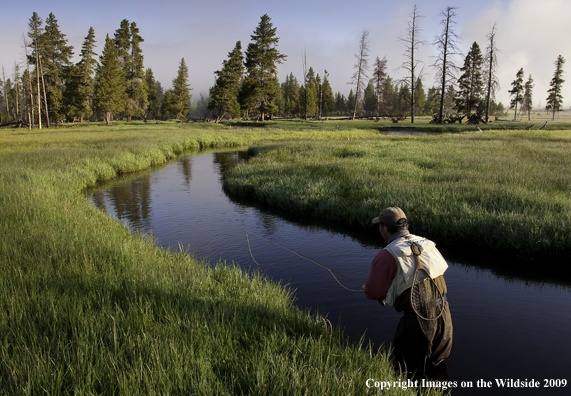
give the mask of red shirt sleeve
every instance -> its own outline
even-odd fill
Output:
[[[371,265],[371,270],[365,285],[364,292],[369,299],[378,300],[385,299],[388,290],[393,279],[397,273],[397,264],[393,256],[388,251],[383,249],[375,257]]]

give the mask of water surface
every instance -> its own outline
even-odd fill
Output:
[[[373,258],[382,246],[380,235],[356,233],[332,225],[284,214],[250,204],[234,202],[225,195],[221,187],[221,174],[230,167],[246,160],[245,154],[240,152],[223,152],[183,156],[160,170],[116,181],[92,193],[89,198],[94,205],[134,228],[153,234],[160,246],[173,249],[183,248],[213,263],[219,261],[234,262],[247,269],[258,268],[270,277],[285,284],[295,291],[297,306],[326,314],[333,323],[341,323],[350,339],[357,340],[364,334],[376,344],[389,346],[400,316],[394,309],[367,299],[363,293],[348,291],[357,287],[339,277],[341,287],[328,271],[288,251],[246,232],[254,233],[274,241],[332,268],[361,283],[365,282]],[[471,381],[475,388],[459,388],[452,393],[459,395],[513,395],[569,394],[571,383],[565,389],[500,389],[495,384],[495,379],[538,380],[543,387],[545,379],[565,379],[570,383],[571,347],[568,336],[571,325],[571,291],[565,286],[501,276],[474,266],[449,261],[450,267],[446,274],[449,301],[454,325],[454,340],[451,357],[447,360],[452,381]],[[476,388],[478,380],[493,381],[493,387],[484,390]],[[374,372],[370,377],[379,380]]]

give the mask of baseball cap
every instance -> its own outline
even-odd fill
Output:
[[[381,223],[389,226],[397,226],[397,222],[402,218],[406,219],[406,216],[403,210],[398,207],[390,207],[385,209],[380,213],[379,217],[374,218],[371,223],[376,224]]]

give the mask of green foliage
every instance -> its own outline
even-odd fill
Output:
[[[423,113],[427,115],[436,115],[438,120],[440,120],[440,114],[439,116],[441,98],[441,94],[436,87],[430,87],[426,96],[426,100],[424,104]]]
[[[410,114],[411,93],[408,84],[402,83],[399,88],[397,97],[396,98],[396,102],[393,108],[393,115]]]
[[[71,64],[70,60],[73,53],[73,47],[68,45],[64,34],[60,32],[58,21],[51,12],[46,20],[44,32],[40,37],[40,54],[49,113],[50,119],[58,123],[65,115],[63,100],[63,95],[66,70]]]
[[[317,116],[318,112],[318,90],[319,88],[316,79],[315,72],[311,66],[305,78],[305,82],[304,86],[300,87],[300,108],[301,114],[305,119],[310,118]]]
[[[335,108],[337,115],[341,115],[346,113],[347,109],[347,101],[344,96],[339,92],[338,91],[335,95]]]
[[[524,86],[524,91],[522,104],[521,111],[528,114],[528,122],[531,118],[531,112],[533,108],[533,80],[531,75],[530,75]]]
[[[523,104],[523,97],[524,89],[523,82],[524,72],[522,67],[516,74],[516,78],[511,84],[512,88],[509,92],[513,97],[510,103],[510,108],[514,108],[514,120],[518,119],[517,118],[517,108],[518,104]]]
[[[228,59],[223,62],[222,70],[214,72],[217,76],[215,84],[210,90],[210,101],[208,105],[208,109],[216,109],[217,113],[216,123],[226,116],[231,119],[240,116],[240,107],[238,99],[240,84],[244,70],[243,61],[243,57],[241,49],[241,43],[239,40],[232,51],[228,55]]]
[[[363,107],[366,115],[370,115],[374,114],[377,101],[377,96],[375,92],[375,87],[371,78],[368,83],[364,91],[364,102]]]
[[[80,127],[17,134],[10,130],[0,130],[0,266],[0,322],[3,332],[0,367],[1,394],[190,394],[213,395],[260,394],[328,394],[361,395],[366,393],[365,381],[372,376],[397,381],[385,351],[375,351],[363,343],[349,344],[341,331],[320,315],[312,316],[293,307],[293,295],[284,286],[273,283],[256,273],[245,273],[231,265],[199,262],[186,251],[162,251],[150,237],[131,233],[129,228],[92,207],[79,190],[101,179],[163,163],[188,147],[228,147],[263,140],[316,137],[356,138],[374,135],[370,132],[286,132],[276,129],[250,130],[236,135],[231,128],[213,124],[194,126],[170,124],[153,125],[134,122],[107,127]],[[414,395],[416,390],[396,388],[389,394]]]
[[[560,111],[561,106],[563,97],[561,91],[564,80],[562,79],[563,71],[563,64],[565,63],[565,59],[560,55],[559,55],[555,63],[556,67],[553,78],[550,83],[550,87],[552,87],[548,90],[547,105],[547,109],[552,111],[554,120],[556,112]]]
[[[82,122],[84,117],[90,117],[93,113],[91,105],[94,87],[94,75],[97,65],[95,49],[95,35],[94,30],[91,26],[82,46],[81,55],[81,60],[75,65],[69,69],[68,76],[65,87],[64,96],[65,112],[68,118],[79,117]]]
[[[145,86],[147,95],[148,105],[146,110],[145,119],[149,118],[154,119],[159,119],[162,101],[164,95],[160,83],[156,81],[153,74],[152,69],[148,68],[145,72]]]
[[[387,60],[385,55],[382,60],[377,56],[375,62],[372,81],[373,81],[376,98],[375,105],[375,110],[377,116],[381,115],[381,110],[385,110],[383,111],[386,112],[386,106],[382,106],[387,100],[386,96],[388,95],[387,88],[387,81],[389,76],[386,71],[388,61]]]
[[[327,71],[325,69],[323,82],[321,88],[322,110],[322,114],[326,116],[332,114],[335,110],[335,102],[333,92],[328,77],[329,76]]]
[[[422,79],[419,77],[415,85],[415,91],[414,95],[415,97],[414,102],[415,110],[415,114],[420,116],[425,114],[424,110],[426,102],[426,94],[422,83]]]
[[[353,89],[351,89],[349,94],[347,98],[346,105],[346,109],[347,111],[350,115],[354,113],[356,99],[355,98],[355,94],[353,93]]]
[[[96,109],[100,114],[106,114],[106,121],[108,125],[111,120],[111,113],[120,113],[124,111],[127,95],[124,88],[124,82],[125,76],[118,56],[119,52],[112,41],[107,34],[104,47],[97,70],[94,87],[94,93],[93,102]]]
[[[286,211],[324,219],[353,227],[370,228],[370,221],[382,207],[399,206],[405,210],[415,232],[452,244],[469,244],[472,248],[499,249],[528,258],[554,258],[564,262],[571,253],[571,204],[568,197],[571,192],[571,175],[566,171],[571,165],[568,153],[571,146],[571,135],[567,132],[502,132],[431,136],[389,136],[350,142],[307,142],[257,147],[257,157],[225,174],[224,189],[233,196],[245,196]]]
[[[165,95],[162,108],[163,115],[167,118],[186,119],[188,113],[191,108],[191,100],[192,96],[190,93],[191,88],[188,82],[188,68],[185,62],[184,58],[182,58],[178,70],[177,77],[172,82],[173,87],[165,92]]]
[[[263,121],[266,115],[270,115],[278,109],[274,102],[280,93],[280,88],[277,76],[277,64],[285,61],[286,55],[280,54],[276,47],[280,39],[276,35],[276,31],[271,22],[271,18],[265,13],[261,18],[259,25],[251,36],[252,41],[248,46],[246,53],[245,66],[247,71],[247,75],[242,86],[241,101],[242,108],[255,111],[259,113]]]
[[[148,93],[144,81],[145,73],[143,65],[143,57],[140,45],[144,40],[140,35],[136,23],[123,19],[114,36],[114,43],[118,51],[118,55],[125,78],[124,87],[126,94],[123,112],[130,122],[132,116],[144,116],[148,103],[147,95]]]
[[[301,96],[303,92],[298,81],[291,72],[290,75],[286,75],[285,81],[281,86],[282,95],[284,99],[284,107],[281,112],[283,116],[288,117],[299,117],[301,113]]]
[[[465,114],[468,119],[475,113],[477,117],[483,115],[484,107],[486,107],[482,105],[483,87],[482,66],[483,62],[483,58],[478,44],[475,41],[465,58],[464,65],[461,69],[461,75],[458,81],[458,88],[456,100],[456,110],[461,113]]]

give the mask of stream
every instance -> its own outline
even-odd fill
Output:
[[[131,227],[153,235],[161,247],[177,250],[181,248],[215,264],[219,260],[236,263],[245,269],[258,269],[268,276],[295,291],[296,304],[301,308],[326,315],[332,323],[341,325],[351,340],[358,340],[364,335],[376,345],[390,346],[400,315],[391,307],[382,307],[378,302],[369,300],[362,292],[348,291],[359,287],[339,276],[335,279],[329,271],[253,234],[272,240],[364,284],[373,258],[383,245],[381,236],[373,228],[368,232],[350,230],[314,220],[282,213],[251,203],[235,202],[222,192],[221,176],[225,170],[247,160],[245,152],[229,151],[188,154],[165,166],[108,182],[89,192],[88,200],[95,206]],[[571,343],[568,336],[571,325],[571,293],[569,285],[519,279],[517,275],[500,275],[476,265],[449,261],[449,268],[445,275],[454,329],[454,338],[451,356],[447,361],[451,379],[459,385],[452,393],[456,395],[519,395],[568,394],[571,387]],[[539,380],[540,389],[515,387],[517,381]],[[496,380],[514,380],[511,387],[503,386]],[[563,388],[558,380],[565,380],[569,383]],[[483,389],[483,381],[492,385]]]

